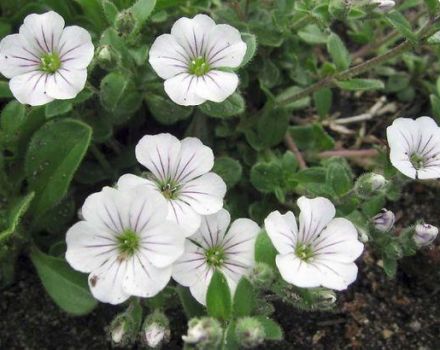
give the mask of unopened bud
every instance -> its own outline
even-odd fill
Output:
[[[438,228],[432,225],[428,224],[417,224],[415,228],[415,233],[413,237],[413,238],[415,242],[418,247],[422,247],[426,246],[430,244],[434,241],[438,234]]]
[[[274,279],[275,276],[272,267],[265,263],[259,262],[257,262],[254,267],[249,276],[249,279],[256,287],[261,288],[269,287],[272,283]]]
[[[333,307],[337,299],[335,292],[332,290],[323,288],[323,289],[318,290],[317,295],[317,299],[316,301],[318,310],[319,309],[329,309]]]
[[[357,195],[362,198],[368,198],[380,192],[385,188],[387,184],[387,180],[382,175],[374,173],[367,173],[360,176],[356,182],[354,189]]]
[[[125,346],[134,342],[139,331],[141,322],[142,309],[137,301],[133,301],[128,307],[126,311],[117,315],[113,320],[109,327],[109,331],[111,339],[114,345],[119,346]]]
[[[393,212],[384,208],[380,211],[380,213],[373,217],[373,223],[375,228],[379,231],[383,232],[387,232],[391,230],[395,222],[395,216]]]
[[[238,320],[237,322],[235,331],[238,342],[243,348],[252,348],[256,347],[264,342],[265,336],[265,331],[261,323],[258,319],[251,317],[245,317]]]
[[[136,20],[131,10],[127,9],[122,11],[117,15],[115,22],[115,27],[118,33],[122,36],[127,36],[131,34],[133,32],[136,25]]]
[[[110,45],[105,45],[98,47],[96,53],[96,58],[99,65],[102,69],[109,70],[113,69],[117,66],[118,60],[118,55]]]
[[[165,314],[156,310],[155,312],[147,316],[144,322],[142,329],[142,342],[150,348],[159,349],[164,344],[168,342],[170,338],[170,334],[169,321]]]
[[[391,10],[395,5],[395,1],[389,0],[375,0],[371,1],[372,4],[377,6],[378,9],[385,12]]]
[[[213,318],[209,317],[204,317],[200,318],[195,318],[191,319],[188,323],[188,330],[187,335],[181,337],[185,343],[193,345],[196,349],[203,350],[208,350],[216,348],[220,344],[223,334],[223,330],[219,321]]]

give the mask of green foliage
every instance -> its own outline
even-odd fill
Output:
[[[234,93],[224,101],[220,103],[211,102],[211,101],[206,102],[200,106],[200,110],[205,114],[211,117],[218,118],[222,118],[220,119],[232,117],[240,114],[244,112],[245,108],[245,102],[242,96],[238,93]]]
[[[216,270],[213,275],[210,283],[208,288],[206,300],[207,308],[208,315],[212,317],[218,318],[224,320],[229,320],[232,314],[232,306],[231,293],[226,279],[220,271]]]
[[[34,217],[36,219],[59,202],[68,190],[69,186],[74,174],[86,152],[91,139],[91,129],[84,123],[74,120],[65,119],[57,122],[49,122],[35,133],[29,145],[25,163],[25,169],[29,190],[35,192],[35,197],[33,201],[31,209]],[[62,144],[58,140],[63,140]]]
[[[256,301],[254,288],[247,278],[242,277],[239,282],[236,289],[233,300],[233,313],[234,317],[239,317],[248,316],[252,314],[256,307],[257,301]]]
[[[66,312],[75,315],[84,315],[92,311],[96,307],[97,302],[90,293],[87,282],[86,276],[72,269],[64,259],[53,257],[45,254],[34,248],[31,254],[31,259],[46,290],[56,304]]]
[[[270,239],[265,231],[262,231],[257,238],[255,246],[255,261],[264,263],[276,269],[275,260],[277,253]]]

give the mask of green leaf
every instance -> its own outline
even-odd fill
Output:
[[[229,287],[226,279],[220,271],[216,270],[213,275],[210,283],[208,288],[206,300],[207,304],[207,311],[209,316],[218,318],[224,320],[228,320],[231,318],[232,310],[232,306],[231,295]]]
[[[188,319],[192,319],[191,318],[205,315],[205,311],[203,306],[194,299],[190,292],[188,288],[179,285],[175,288],[186,315]]]
[[[234,296],[233,303],[233,313],[236,318],[247,316],[251,315],[255,309],[257,305],[257,303],[255,295],[255,291],[253,286],[246,277],[242,277],[239,282],[236,289]]]
[[[425,4],[427,7],[429,11],[432,15],[435,15],[438,11],[440,7],[440,2],[437,0],[424,0]]]
[[[0,242],[8,238],[14,234],[19,223],[21,219],[28,209],[31,202],[34,197],[34,193],[32,192],[23,197],[15,199],[10,207],[8,211],[7,218],[7,228],[0,232]]]
[[[333,149],[335,144],[333,139],[331,137],[323,128],[320,124],[310,124],[306,125],[301,125],[289,127],[289,131],[295,141],[296,144],[300,150],[315,151],[317,152],[326,150]]]
[[[255,247],[255,260],[258,262],[262,262],[267,264],[276,270],[275,258],[278,253],[272,243],[267,233],[263,230],[258,236],[256,240]]]
[[[384,271],[388,277],[392,278],[395,276],[397,269],[397,260],[393,258],[389,258],[385,257],[384,259],[383,257],[383,267]]]
[[[339,71],[346,70],[350,66],[351,60],[350,54],[346,48],[343,42],[337,34],[331,33],[328,38],[327,45],[327,49],[332,59]]]
[[[269,318],[264,316],[256,316],[255,318],[259,320],[263,327],[265,331],[265,339],[268,340],[282,340],[283,338],[283,332],[281,327],[276,322]]]
[[[1,129],[8,134],[15,134],[25,120],[25,114],[26,110],[24,105],[15,100],[13,100],[4,106],[2,112],[1,110],[0,123]]]
[[[282,102],[285,109],[289,111],[294,111],[304,109],[310,105],[310,98],[311,97],[307,96],[298,100],[285,104]],[[303,90],[303,89],[297,86],[292,86],[286,89],[276,96],[276,101],[283,101],[289,98],[290,97],[295,95]]]
[[[243,98],[240,94],[236,92],[229,97],[224,101],[219,103],[208,101],[199,106],[199,109],[205,114],[212,117],[224,119],[238,115],[245,111],[245,102]]]
[[[56,205],[63,197],[67,191],[74,174],[82,160],[90,143],[92,132],[90,127],[79,121],[68,119],[64,119],[59,121],[52,121],[47,123],[34,134],[29,145],[25,161],[25,171],[28,182],[29,190],[35,192],[35,198],[32,204],[32,212],[35,220],[49,209]]]
[[[103,78],[100,85],[100,97],[102,106],[109,112],[112,113],[111,119],[116,124],[121,124],[127,121],[136,110],[140,107],[142,101],[142,97],[131,79],[122,73],[118,72],[112,72]]]
[[[431,94],[430,97],[431,106],[432,110],[432,113],[438,124],[440,121],[440,98],[437,96],[433,94]]]
[[[62,309],[68,313],[75,315],[84,315],[89,313],[96,307],[97,302],[91,294],[88,287],[87,278],[84,274],[73,270],[64,259],[50,256],[43,253],[37,249],[33,249],[30,256],[40,278],[46,290],[55,303]]]
[[[250,33],[241,33],[242,40],[246,43],[247,47],[246,52],[240,65],[240,67],[242,67],[249,63],[251,61],[255,54],[257,49],[257,43],[256,36]]]
[[[13,96],[11,91],[10,90],[8,82],[4,81],[0,81],[0,98],[12,98]]]
[[[102,32],[107,26],[107,22],[102,9],[101,5],[100,0],[73,0],[80,5],[82,9],[84,14],[84,18],[88,19],[89,23],[95,28],[98,33]]]
[[[110,0],[101,0],[101,5],[105,16],[109,25],[113,25],[115,21],[119,11],[115,4]]]
[[[404,15],[397,11],[392,11],[388,13],[387,12],[386,17],[389,23],[402,35],[409,40],[413,42],[417,42],[417,36],[412,28],[410,23],[408,21]]]
[[[222,350],[238,350],[240,349],[240,345],[237,338],[235,330],[236,330],[236,321],[232,320],[229,324],[225,332],[225,338]]]
[[[155,119],[162,124],[166,125],[170,125],[182,120],[187,119],[191,115],[193,111],[193,107],[186,107],[178,105],[173,102],[168,98],[158,95],[148,94],[145,98],[148,108],[152,114]]]
[[[316,44],[326,44],[328,40],[328,35],[323,32],[318,26],[314,24],[310,24],[298,32],[298,36],[304,41],[309,44],[315,45]]]
[[[45,106],[45,112],[46,118],[50,118],[61,115],[65,114],[71,111],[73,108],[72,102],[68,100],[55,100]]]
[[[138,25],[142,25],[147,21],[154,9],[156,5],[156,0],[137,0],[132,7],[133,13],[138,23]]]
[[[323,117],[327,116],[330,111],[332,104],[332,100],[333,96],[332,91],[330,88],[324,88],[317,91],[313,94],[313,98],[315,106],[320,117],[321,118],[325,118]]]
[[[283,187],[284,182],[284,178],[281,166],[274,162],[268,163],[263,163],[259,162],[261,163],[257,163],[252,167],[250,177],[251,182],[255,188],[264,193],[273,193],[277,187]]]
[[[353,180],[351,175],[343,165],[337,163],[333,163],[328,166],[327,171],[327,177],[326,182],[332,187],[334,191],[337,196],[341,196],[345,194],[351,190],[353,186]]]
[[[342,89],[352,91],[378,90],[384,88],[384,84],[382,81],[374,79],[350,79],[352,80],[340,81],[336,81],[335,84]]]
[[[230,190],[233,187],[240,181],[242,174],[242,167],[239,161],[226,156],[222,157],[215,158],[215,163],[212,171],[221,176]]]
[[[384,207],[386,203],[386,199],[384,194],[378,194],[363,202],[362,207],[362,211],[367,217],[371,217],[376,214]]]

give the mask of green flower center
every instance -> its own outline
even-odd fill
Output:
[[[415,153],[411,155],[410,160],[411,164],[415,167],[414,168],[418,170],[419,169],[423,168],[424,166],[425,159],[421,156],[418,154]]]
[[[61,60],[58,54],[54,53],[45,53],[41,58],[40,70],[44,72],[52,74],[56,72],[61,66]]]
[[[139,247],[140,239],[137,233],[130,229],[126,229],[121,235],[117,237],[118,243],[118,247],[120,254],[120,258],[124,259],[124,258],[128,257],[133,256],[138,249]]]
[[[295,248],[295,253],[298,258],[306,262],[308,262],[312,257],[313,259],[314,254],[313,250],[310,244],[298,243],[297,244]]]
[[[198,76],[202,76],[209,72],[210,68],[209,64],[208,63],[204,57],[199,56],[191,61],[189,67],[189,73]]]
[[[179,187],[180,186],[172,181],[169,181],[165,183],[160,183],[158,184],[161,192],[164,196],[165,198],[170,199],[176,199],[178,194]]]
[[[206,261],[209,266],[216,267],[221,267],[224,263],[225,257],[225,253],[223,248],[221,247],[213,247],[208,249],[205,253],[205,255]]]

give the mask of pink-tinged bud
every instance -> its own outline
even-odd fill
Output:
[[[375,228],[379,231],[383,232],[387,232],[391,230],[394,224],[395,220],[395,216],[393,212],[384,208],[380,211],[380,213],[373,217],[373,223]]]

